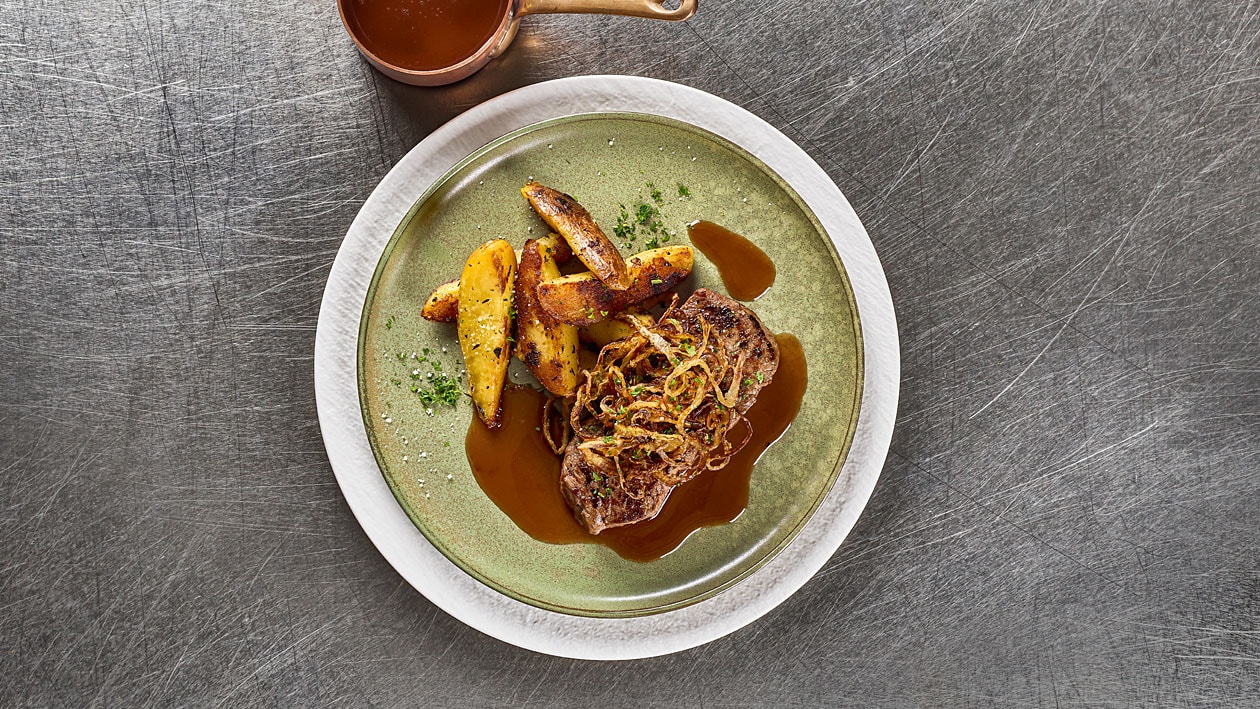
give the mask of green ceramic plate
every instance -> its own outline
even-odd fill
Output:
[[[636,114],[586,114],[546,121],[509,134],[472,154],[424,193],[399,225],[382,256],[367,295],[360,333],[358,365],[360,402],[373,451],[394,495],[421,532],[451,561],[487,585],[511,597],[542,608],[579,615],[610,617],[644,615],[673,609],[710,597],[748,577],[792,540],[833,485],[851,443],[861,395],[863,356],[857,312],[848,278],[828,236],[795,192],[761,162],[730,142],[677,120]],[[427,407],[411,389],[412,375],[426,376],[432,365],[418,361],[426,349],[446,372],[459,372],[462,364],[453,326],[420,319],[419,308],[434,287],[457,276],[468,253],[481,242],[502,236],[516,246],[547,231],[518,191],[531,178],[574,195],[611,234],[621,206],[649,199],[648,182],[668,197],[661,211],[675,243],[687,243],[685,224],[701,218],[716,222],[755,241],[778,265],[777,282],[752,307],[774,332],[792,332],[803,342],[810,382],[796,423],[762,458],[753,472],[748,509],[731,524],[701,529],[665,558],[645,563],[624,560],[608,547],[592,544],[551,545],[534,540],[519,529],[479,489],[462,451],[473,408],[466,398],[455,407]],[[694,285],[725,292],[714,268],[697,252]],[[524,384],[532,377],[514,363],[511,378]],[[691,196],[681,199],[677,186],[686,186]]]

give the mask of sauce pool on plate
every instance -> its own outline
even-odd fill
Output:
[[[751,473],[756,462],[784,433],[798,414],[807,383],[807,369],[801,342],[789,333],[775,336],[780,348],[780,367],[745,417],[754,434],[742,450],[722,470],[708,471],[677,487],[655,519],[591,535],[577,522],[559,490],[560,459],[549,448],[540,431],[546,395],[531,388],[512,386],[504,391],[502,426],[490,430],[474,415],[466,439],[466,453],[475,477],[484,492],[518,527],[535,539],[550,543],[593,543],[607,545],[627,560],[650,561],[670,553],[699,528],[732,522],[747,508]],[[742,438],[746,430],[740,427],[731,434]]]
[[[342,7],[345,19],[353,34],[370,53],[387,63],[410,70],[427,71],[442,69],[456,64],[473,55],[494,35],[507,11],[509,0],[343,0]]]
[[[536,539],[550,543],[569,543],[586,542],[590,536],[569,511],[559,486],[560,458],[553,453],[541,432],[542,412],[548,398],[544,393],[529,387],[510,385],[503,392],[501,426],[489,429],[475,413],[466,437],[465,450],[475,478],[486,495],[525,532]]]
[[[709,221],[698,221],[688,225],[688,233],[693,245],[705,255],[716,267],[728,293],[737,300],[748,302],[756,300],[770,288],[776,277],[776,268],[773,261],[755,244],[746,238]]]

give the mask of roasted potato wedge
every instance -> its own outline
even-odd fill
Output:
[[[551,248],[541,240],[530,239],[525,243],[517,270],[514,293],[517,331],[515,352],[548,391],[558,396],[568,396],[577,387],[578,341],[577,328],[558,321],[540,305],[537,293],[539,283],[560,277],[559,270],[551,254]]]
[[[563,265],[572,260],[574,254],[571,248],[565,239],[558,234],[553,232],[544,237],[538,239],[539,243],[551,252],[551,255],[556,264]]]
[[[584,347],[579,349],[579,367],[581,371],[589,371],[594,369],[597,363],[598,353]]]
[[[529,182],[520,190],[546,223],[566,240],[574,253],[610,290],[623,291],[631,287],[632,279],[625,261],[616,247],[596,223],[588,211],[570,196],[535,182]]]
[[[429,297],[422,308],[421,313],[422,317],[428,320],[436,322],[455,322],[458,314],[460,280],[456,279],[438,286]]]
[[[650,325],[655,321],[651,316],[643,313],[635,313],[633,314],[625,314],[621,317],[613,317],[578,329],[578,337],[583,342],[588,342],[602,349],[606,345],[612,342],[623,339],[638,332],[633,326],[624,320],[625,316],[639,319],[645,325]]]
[[[456,279],[440,285],[431,293],[421,311],[422,317],[433,322],[456,322],[459,299],[459,280]],[[558,235],[553,233],[537,240],[541,248],[549,252],[555,263],[561,264],[571,260],[573,254],[567,243]],[[520,259],[519,253],[517,259],[519,265]]]
[[[694,262],[693,252],[689,246],[674,246],[644,251],[630,258],[626,264],[632,279],[630,287],[623,291],[613,291],[592,273],[573,274],[540,283],[538,290],[541,305],[559,321],[578,326],[587,326],[606,319],[611,315],[671,289],[690,275]]]
[[[506,240],[498,239],[481,244],[467,259],[459,280],[457,321],[459,341],[469,380],[472,399],[483,422],[492,429],[501,423],[500,399],[510,357],[510,342],[516,261],[514,250]]]

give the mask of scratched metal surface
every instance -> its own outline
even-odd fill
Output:
[[[18,0],[0,0],[0,550],[0,702],[6,705],[453,706],[1256,706],[1260,698],[1260,4],[1252,0],[1094,2],[707,0],[697,18],[681,27],[617,18],[530,18],[507,57],[467,82],[440,90],[409,89],[374,74],[355,55],[330,2],[102,3],[68,0],[53,10]],[[345,229],[374,184],[411,146],[453,115],[505,90],[549,78],[586,73],[633,73],[687,83],[745,105],[800,142],[835,178],[864,220],[885,264],[899,314],[904,360],[900,417],[885,473],[855,532],[817,578],[764,620],[713,644],[675,656],[614,665],[554,659],[503,645],[455,622],[402,582],[367,540],[342,501],[321,446],[311,382],[314,327],[324,281]]]

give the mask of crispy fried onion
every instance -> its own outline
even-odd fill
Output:
[[[698,338],[689,334],[673,316],[677,300],[653,327],[646,326],[635,317],[623,317],[638,333],[605,346],[577,392],[569,420],[586,462],[594,469],[622,482],[621,489],[634,496],[624,482],[629,478],[649,475],[670,486],[689,480],[702,471],[721,469],[751,438],[751,426],[743,426],[747,433],[737,442],[728,441],[728,433],[742,418],[734,409],[740,398],[744,354],[733,362],[707,322],[700,320],[703,329]]]
[[[570,403],[569,399],[550,395],[544,406],[541,427],[546,441],[553,452],[558,455],[562,455],[570,439],[570,433],[569,426],[564,423],[568,418],[570,413],[569,409]],[[559,409],[559,423],[554,422],[552,418]],[[560,439],[557,443],[555,435],[557,429],[560,433]]]

